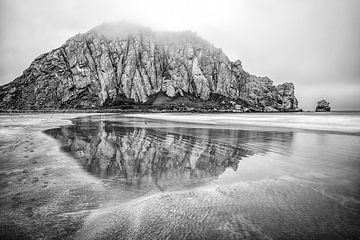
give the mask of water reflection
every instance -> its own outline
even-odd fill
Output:
[[[183,124],[160,122],[127,118],[122,118],[110,120],[87,118],[74,120],[74,125],[49,130],[45,132],[61,141],[63,150],[74,156],[87,171],[102,179],[110,179],[115,182],[138,188],[147,188],[152,185],[163,191],[169,188],[183,188],[195,186],[208,182],[220,175],[227,169],[238,170],[240,159],[255,154],[266,153],[271,147],[271,151],[276,151],[273,144],[274,139],[277,143],[276,146],[281,148],[287,147],[291,142],[293,136],[291,132],[252,131],[223,129],[212,129],[201,126],[183,126]]]

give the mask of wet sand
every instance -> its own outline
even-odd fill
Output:
[[[357,239],[360,235],[359,174],[358,136],[322,133],[258,131],[244,131],[234,134],[232,130],[201,125],[192,126],[170,122],[164,123],[157,120],[130,119],[112,115],[78,119],[72,127],[70,118],[83,117],[88,114],[41,114],[37,115],[0,115],[0,239],[227,239]],[[95,161],[96,157],[103,160],[117,158],[117,150],[128,154],[128,164],[139,161],[136,168],[126,165],[127,175],[125,180],[121,171],[112,171],[113,166]],[[145,153],[158,152],[157,158],[167,162],[157,170],[158,162],[147,162]],[[213,156],[224,158],[224,163],[214,161],[214,165],[203,164]],[[165,172],[165,178],[158,177],[155,188],[152,184],[155,171]],[[179,166],[180,155],[188,158],[189,165]],[[87,150],[92,168],[85,161]],[[180,173],[181,183],[172,173]],[[184,154],[188,148],[194,149],[188,155]],[[121,142],[122,149],[118,150],[116,142]],[[100,168],[107,169],[104,175]],[[147,168],[153,172],[149,176]],[[229,128],[237,129],[237,125]],[[147,119],[154,118],[151,114]]]
[[[12,115],[0,115],[0,224],[0,239],[64,239],[71,238],[77,230],[81,228],[84,217],[88,215],[90,210],[98,207],[102,201],[104,188],[97,179],[85,173],[71,157],[61,152],[57,141],[41,131],[50,128],[70,124],[69,118],[84,116],[88,114],[40,114],[28,115],[14,114]]]

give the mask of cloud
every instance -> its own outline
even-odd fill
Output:
[[[140,23],[155,30],[192,30],[218,47],[222,48],[232,60],[241,59],[246,70],[257,75],[268,76],[278,83],[289,81],[294,82],[300,103],[306,109],[312,109],[313,101],[321,93],[326,93],[327,98],[333,98],[334,104],[341,103],[338,108],[347,108],[360,109],[360,100],[356,104],[353,100],[360,94],[353,89],[359,89],[360,59],[360,1],[354,0],[249,0],[245,1],[239,0],[184,0],[180,1],[158,0],[151,1],[141,0],[52,0],[34,0],[30,1],[18,0],[1,0],[0,5],[0,84],[4,84],[19,76],[35,57],[61,45],[70,37],[80,32],[84,32],[102,23],[123,20]],[[345,100],[336,91],[352,94]]]

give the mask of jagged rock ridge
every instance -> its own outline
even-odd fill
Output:
[[[155,32],[141,26],[124,23],[115,24],[104,24],[83,34],[79,34],[69,39],[62,46],[36,58],[20,77],[16,78],[13,82],[0,87],[0,109],[33,109],[56,108],[93,108],[115,106],[121,106],[125,104],[155,104],[159,94],[165,95],[166,101],[174,99],[191,98],[190,102],[196,101],[203,102],[214,100],[226,107],[236,107],[241,110],[246,106],[261,111],[292,111],[298,109],[298,102],[294,95],[294,87],[292,83],[285,83],[275,87],[268,77],[257,77],[248,73],[243,69],[240,61],[231,62],[221,49],[215,47],[192,32]],[[181,103],[179,99],[177,104]]]

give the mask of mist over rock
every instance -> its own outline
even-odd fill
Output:
[[[129,105],[141,105],[154,106],[158,105],[205,106],[227,109],[235,108],[241,111],[248,109],[259,111],[293,111],[298,110],[298,102],[294,94],[294,85],[288,82],[274,87],[272,80],[266,77],[258,77],[247,72],[243,68],[240,60],[233,62],[219,49],[192,32],[155,32],[139,25],[126,23],[107,23],[94,28],[86,33],[76,35],[68,40],[60,47],[37,57],[25,71],[16,79],[0,88],[0,109],[38,109],[122,107]]]

